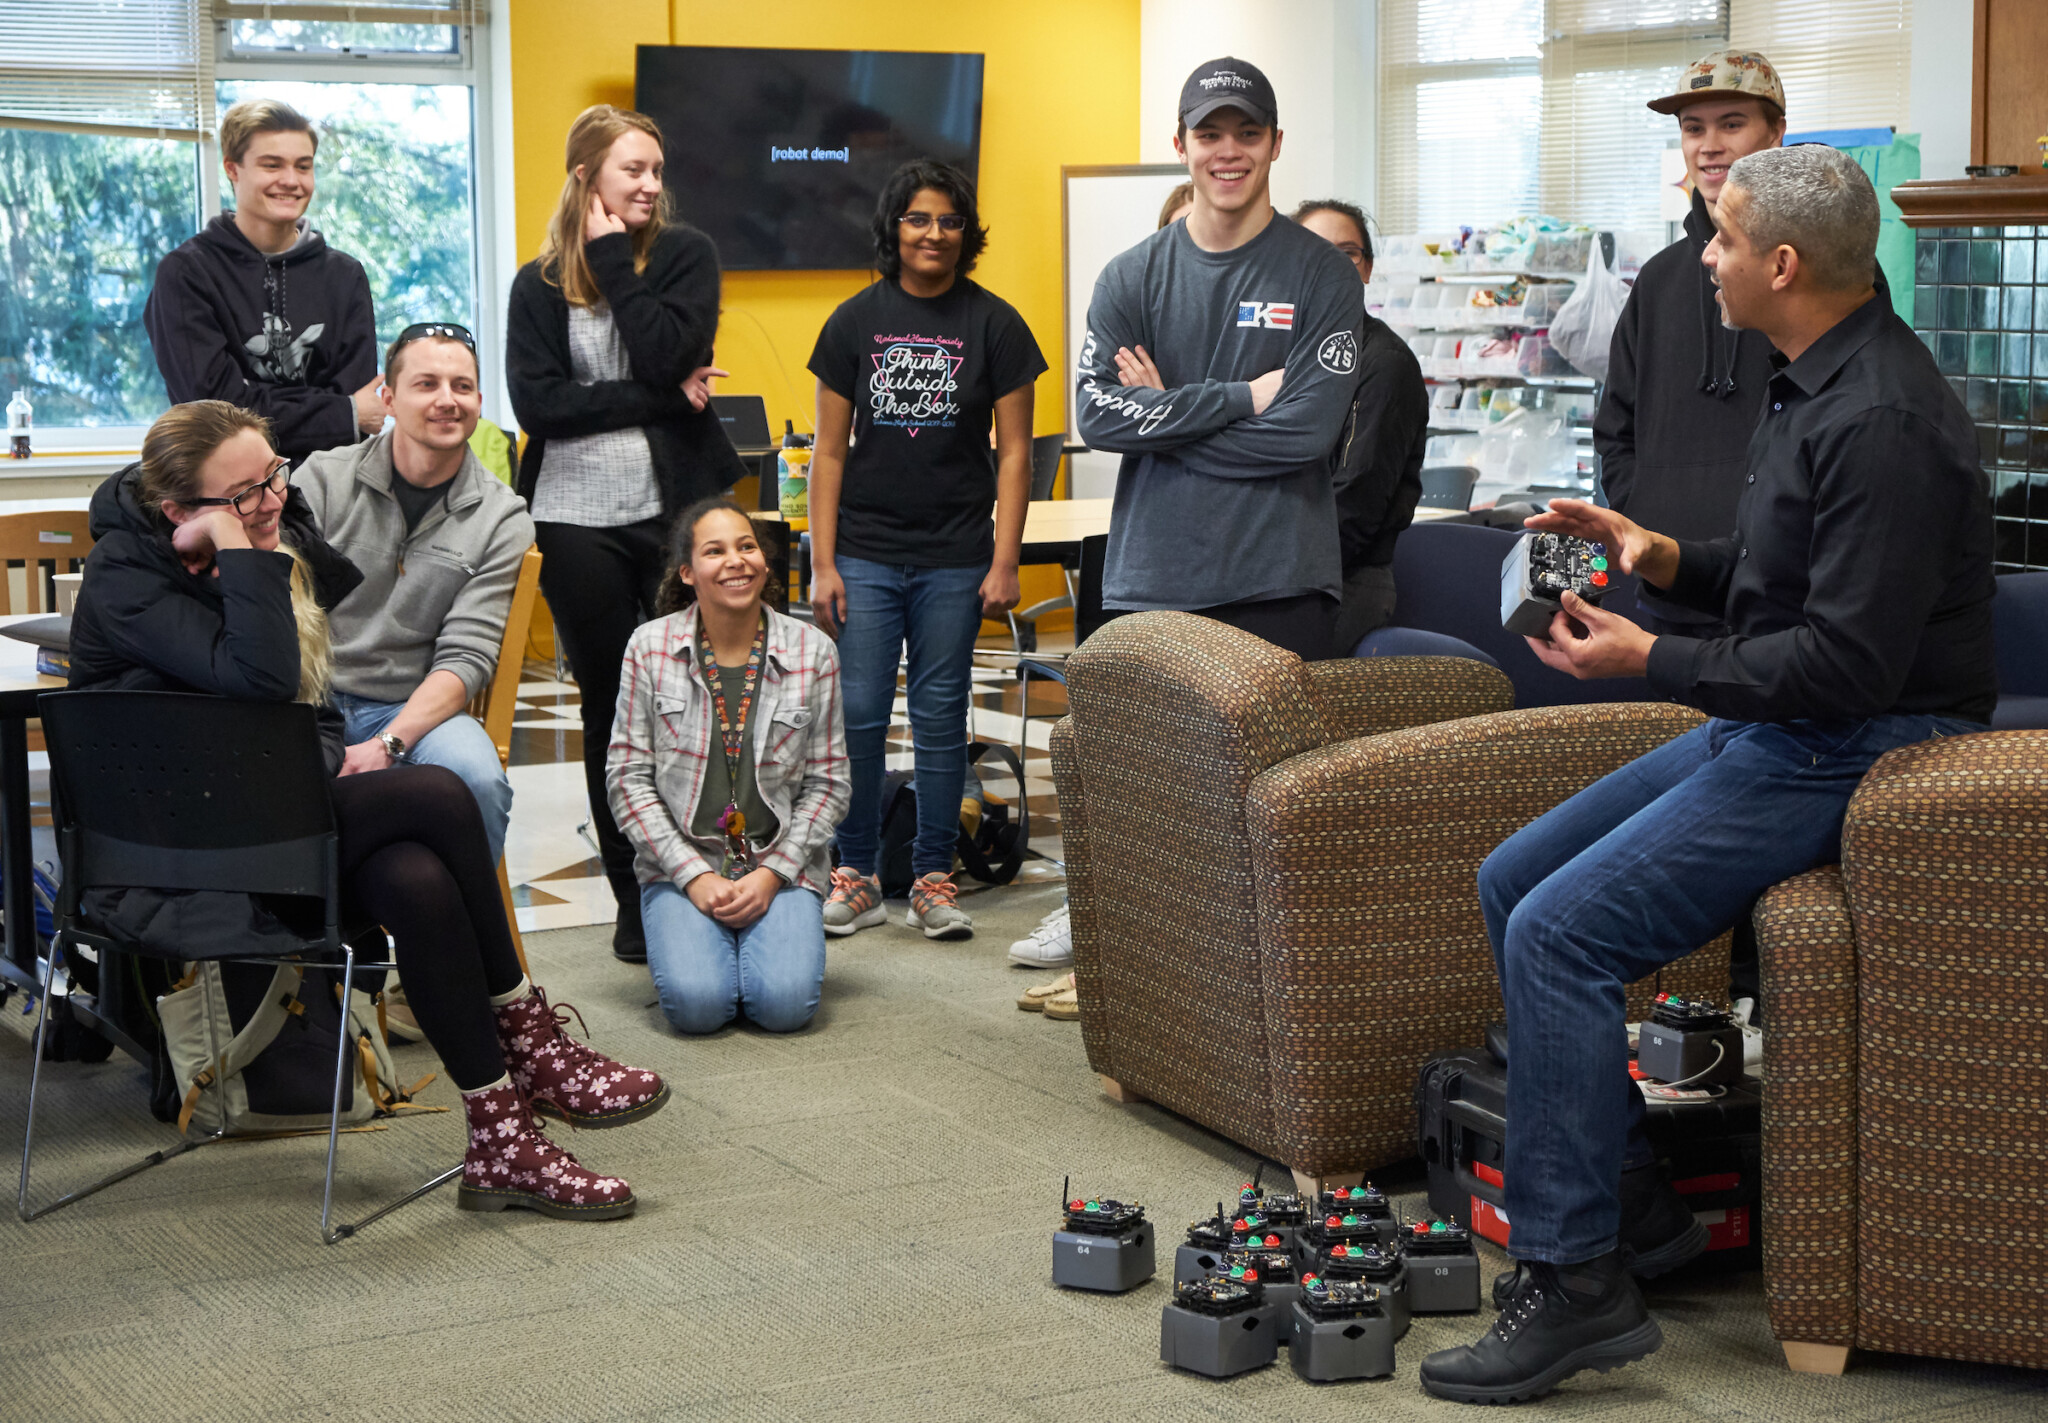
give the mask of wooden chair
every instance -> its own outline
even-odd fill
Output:
[[[492,680],[472,701],[467,711],[481,722],[500,756],[501,765],[509,765],[517,689],[524,663],[529,631],[537,601],[542,554],[536,549],[528,549],[521,563]],[[522,938],[518,928],[509,878],[502,855],[498,864],[498,876],[506,918],[523,969],[527,968]]]
[[[78,571],[94,544],[87,512],[50,510],[0,516],[0,615],[55,612],[54,587],[49,580],[56,574]],[[25,607],[13,606],[11,564],[24,563],[27,583]]]

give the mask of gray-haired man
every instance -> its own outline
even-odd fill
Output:
[[[1646,675],[1659,692],[1713,719],[1603,779],[1510,838],[1482,866],[1478,886],[1507,1008],[1509,1061],[1505,1190],[1518,1272],[1496,1326],[1473,1345],[1429,1355],[1420,1369],[1425,1390],[1468,1402],[1508,1402],[1534,1397],[1579,1370],[1628,1364],[1659,1347],[1662,1336],[1629,1272],[1630,1210],[1668,1223],[1635,1247],[1682,1254],[1692,1224],[1651,1165],[1632,1191],[1623,1169],[1642,1146],[1643,1099],[1626,1074],[1623,987],[1722,934],[1767,887],[1839,857],[1843,813],[1864,772],[1885,751],[1920,740],[1986,729],[1993,704],[1991,514],[1972,424],[1921,343],[1874,291],[1877,197],[1856,163],[1834,149],[1807,146],[1754,153],[1733,165],[1705,255],[1729,325],[1763,332],[1777,352],[1731,538],[1678,541],[1590,503],[1557,500],[1532,526],[1606,542],[1622,566],[1679,603],[1724,617],[1730,637],[1658,636],[1571,597],[1535,651],[1546,664],[1581,677]]]

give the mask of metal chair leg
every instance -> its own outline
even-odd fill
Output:
[[[179,1142],[176,1146],[152,1153],[138,1162],[107,1175],[95,1183],[70,1192],[45,1205],[32,1209],[28,1206],[35,1113],[55,969],[65,940],[61,933],[52,944],[46,961],[35,1029],[32,1035],[32,1067],[17,1198],[17,1216],[26,1224],[84,1198],[122,1180],[219,1139],[219,1134]]]
[[[430,1179],[408,1193],[354,1222],[337,1225],[332,1224],[333,1191],[338,1148],[339,1114],[353,1042],[350,1033],[344,994],[342,1016],[339,1028],[320,1226],[323,1243],[331,1245],[349,1237],[386,1215],[448,1183],[461,1174],[461,1164]],[[343,985],[352,984],[355,958],[353,946],[345,940],[343,944],[344,962]]]

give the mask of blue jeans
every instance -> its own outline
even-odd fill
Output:
[[[1704,945],[1735,924],[1762,891],[1818,865],[1838,862],[1846,806],[1871,763],[1897,746],[1986,728],[1951,718],[1893,715],[1857,721],[1757,723],[1712,720],[1605,777],[1507,839],[1480,867],[1479,892],[1507,1011],[1509,1059],[1505,1190],[1513,1256],[1562,1264],[1584,1261],[1616,1247],[1621,1169],[1652,1160],[1642,1129],[1645,1101],[1627,1074],[1624,987]]]
[[[650,970],[664,1013],[672,1026],[684,1034],[708,1034],[733,1021],[742,1011],[755,1025],[772,1032],[792,1032],[808,1025],[819,1004],[826,959],[821,900],[814,891],[787,886],[775,896],[761,918],[743,930],[729,929],[698,910],[683,891],[668,882],[641,887],[641,904]]]
[[[460,711],[434,728],[408,749],[408,760],[413,764],[442,766],[455,773],[469,788],[481,812],[491,862],[495,863],[502,855],[510,817],[513,792],[498,752],[480,722]],[[333,703],[344,716],[346,741],[351,746],[371,739],[384,730],[403,708],[403,702],[380,702],[336,691]]]
[[[875,875],[879,858],[886,740],[894,698],[899,654],[907,647],[907,708],[913,736],[918,822],[912,857],[914,875],[952,871],[959,830],[959,808],[965,777],[972,653],[983,617],[979,588],[988,571],[985,567],[931,568],[877,563],[841,555],[835,560],[846,593],[846,623],[838,640],[851,785],[850,805],[836,837],[841,863],[865,875]]]

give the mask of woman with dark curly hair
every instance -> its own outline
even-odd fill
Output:
[[[918,160],[896,170],[878,201],[872,229],[880,279],[836,309],[822,330],[808,368],[818,377],[817,440],[809,493],[813,615],[839,642],[853,798],[837,838],[841,862],[824,908],[824,931],[841,937],[886,919],[878,876],[885,743],[900,656],[908,649],[908,716],[913,728],[918,814],[907,925],[936,940],[970,937],[973,923],[957,904],[952,872],[965,760],[971,656],[982,618],[1016,606],[1021,537],[1029,489],[1034,380],[1048,365],[1016,309],[967,278],[987,242],[971,181],[950,166]]]
[[[769,569],[749,516],[728,497],[714,496],[684,510],[672,534],[671,566],[658,595],[659,617],[636,630],[626,651],[607,767],[612,812],[636,851],[651,974],[670,1025],[689,1035],[713,1032],[741,1015],[770,1032],[796,1031],[809,1022],[818,1006],[826,961],[820,902],[830,886],[829,846],[848,794],[838,657],[825,634],[763,605]]]

